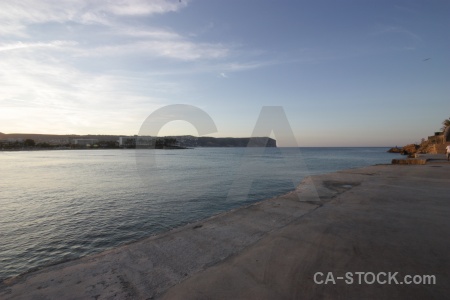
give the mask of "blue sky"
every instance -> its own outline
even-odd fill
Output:
[[[0,1],[0,131],[6,133],[107,134],[136,135],[146,117],[159,108],[172,104],[189,104],[204,109],[216,123],[218,132],[211,136],[250,136],[262,106],[283,106],[299,146],[393,146],[416,142],[438,130],[442,121],[450,116],[450,1],[281,1],[251,0],[185,0],[35,1]],[[174,121],[165,126],[161,134],[196,134],[195,129],[184,121]]]

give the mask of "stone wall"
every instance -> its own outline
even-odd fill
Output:
[[[442,134],[440,135],[429,136],[428,139],[429,143],[434,144],[441,144],[443,143],[443,139],[444,135]]]

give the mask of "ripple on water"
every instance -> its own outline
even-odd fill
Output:
[[[0,183],[0,278],[13,276],[37,267],[94,253],[151,235],[246,204],[288,192],[305,176],[380,163],[389,163],[396,155],[385,153],[385,148],[317,148],[283,149],[269,148],[263,153],[255,153],[243,148],[203,148],[190,151],[160,151],[106,150],[17,152],[2,156],[2,179]],[[138,169],[135,161],[144,162],[154,155],[159,169]],[[237,199],[228,197],[231,187],[236,194],[244,197]]]

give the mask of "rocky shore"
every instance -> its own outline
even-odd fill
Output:
[[[405,146],[401,147],[396,146],[388,150],[388,152],[393,153],[399,153],[403,155],[407,155],[409,157],[413,157],[417,154],[445,154],[446,150],[446,146],[450,145],[450,127],[448,127],[447,121],[450,125],[450,120],[443,121],[444,128],[441,129],[444,131],[435,132],[434,136],[430,136],[426,139],[422,139],[422,142],[419,144],[409,144]]]
[[[389,153],[399,153],[403,155],[407,155],[411,156],[415,154],[418,150],[420,147],[420,145],[413,144],[409,144],[400,148],[398,147],[397,146],[388,150]]]
[[[450,293],[450,259],[448,252],[450,245],[450,210],[449,193],[450,163],[435,160],[425,165],[409,166],[382,165],[344,171],[307,178],[291,193],[223,214],[99,254],[60,264],[4,281],[0,286],[0,299],[277,299],[318,298],[325,299],[348,298],[442,299]],[[436,284],[407,285],[395,284],[347,284],[341,280],[334,284],[319,284],[314,282],[316,272],[332,273],[336,276],[343,276],[348,272],[399,272],[398,281],[406,275],[435,275]]]

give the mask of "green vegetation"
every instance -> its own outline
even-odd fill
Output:
[[[34,147],[35,145],[35,141],[31,139],[26,139],[24,142],[24,146],[27,147]]]
[[[37,142],[33,139],[26,139],[24,140],[20,139],[4,139],[0,141],[0,150],[36,150],[67,149],[81,149],[92,148],[111,149],[115,149],[119,148],[118,141],[100,141],[97,143],[88,147],[80,145],[72,144],[67,142],[63,143],[48,142],[44,141],[40,142]]]
[[[450,118],[446,119],[442,122],[443,127],[441,127],[442,132],[443,131],[447,130],[445,129],[450,126]]]

